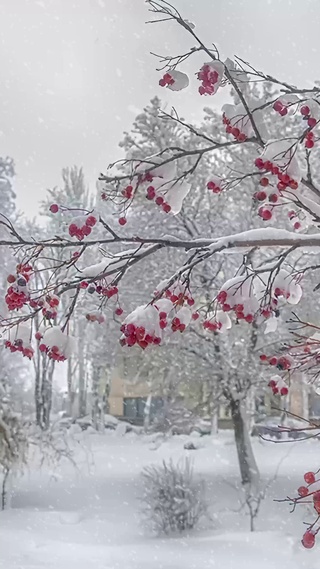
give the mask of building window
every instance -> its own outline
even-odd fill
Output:
[[[124,417],[131,418],[131,419],[136,418],[144,418],[144,410],[146,402],[146,398],[140,397],[135,398],[123,398],[123,413]]]

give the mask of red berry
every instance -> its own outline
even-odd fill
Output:
[[[290,188],[294,190],[298,188],[298,182],[294,180],[290,180],[289,185]]]
[[[267,195],[265,191],[259,191],[255,193],[254,197],[259,201],[264,201],[266,199]]]
[[[273,105],[273,109],[277,112],[279,112],[283,109],[283,105],[280,100],[276,100],[278,101],[275,101]]]
[[[158,196],[155,201],[157,205],[161,206],[162,205],[164,201],[163,197],[159,196]]]
[[[200,316],[199,313],[195,312],[192,314],[192,319],[195,320],[197,320],[199,317]]]
[[[149,186],[147,189],[147,199],[152,200],[154,199],[156,195],[155,188],[153,186]]]
[[[14,275],[13,274],[9,274],[7,278],[7,282],[10,283],[14,283],[16,279]]]
[[[123,226],[127,223],[127,219],[125,217],[121,217],[118,219],[118,223],[122,226]]]
[[[277,365],[277,361],[278,361],[276,357],[274,356],[269,359],[269,364],[273,366]]]
[[[308,116],[310,113],[310,108],[306,105],[305,105],[301,107],[300,110],[301,115],[306,116]]]
[[[49,210],[50,208],[51,213],[55,213],[54,214],[58,212],[59,210],[59,206],[56,204],[51,204]]]
[[[73,224],[70,224],[69,228],[69,232],[70,236],[75,236],[78,232],[78,226],[77,228],[76,224],[72,223]]]
[[[280,390],[280,395],[282,396],[286,396],[288,393],[288,388],[285,386],[283,386]]]
[[[297,221],[298,222],[295,222],[293,227],[294,227],[295,230],[297,230],[301,228],[301,223]]]
[[[258,212],[259,216],[265,221],[267,221],[271,219],[272,217],[272,212],[270,210],[266,209],[265,209],[261,207]]]
[[[39,349],[41,352],[45,352],[47,350],[47,346],[44,344],[40,344],[39,347]]]
[[[260,185],[264,187],[268,186],[269,184],[269,179],[266,177],[262,177],[259,182]]]
[[[115,311],[115,313],[117,316],[121,316],[123,313],[123,309],[121,307],[117,307]]]
[[[259,169],[263,169],[264,167],[264,161],[260,157],[255,160],[255,166]]]
[[[307,496],[309,492],[307,487],[303,486],[302,486],[298,488],[298,494],[302,497],[303,497]]]
[[[86,222],[85,222],[87,226],[92,227],[96,224],[97,220],[93,215],[89,215],[86,220]]]
[[[88,282],[84,281],[82,281],[79,286],[80,288],[84,289],[88,287]]]
[[[262,361],[266,361],[267,359],[267,358],[266,354],[261,354],[260,357],[261,362]]]
[[[307,530],[304,534],[301,541],[302,544],[305,548],[310,549],[314,547],[315,543],[315,537],[314,533],[309,530]]]
[[[169,204],[165,203],[162,206],[162,208],[165,213],[169,213],[171,210],[171,206]]]
[[[309,149],[313,148],[314,146],[314,141],[311,139],[306,139],[305,142],[305,147]]]
[[[37,340],[41,340],[42,336],[42,335],[39,331],[35,333],[35,339]]]
[[[308,472],[304,474],[304,479],[307,484],[313,484],[315,481],[315,476],[313,472]]]
[[[269,197],[269,202],[274,203],[276,203],[278,200],[278,195],[273,193],[274,194],[270,194]]]
[[[254,319],[254,316],[251,314],[249,314],[244,317],[244,318],[247,323],[252,323]]]
[[[311,117],[309,117],[307,123],[310,128],[314,128],[316,126],[317,122],[317,120],[315,118]]]

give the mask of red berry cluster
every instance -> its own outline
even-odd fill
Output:
[[[222,328],[222,323],[215,320],[209,319],[211,320],[206,320],[203,322],[203,326],[206,330],[214,332],[216,332]]]
[[[287,386],[282,384],[282,382],[271,379],[268,384],[268,385],[272,390],[273,395],[275,395],[280,394],[281,396],[285,396],[288,394],[288,390],[289,391]]]
[[[298,493],[298,498],[294,499],[294,503],[309,503],[311,497],[313,504],[314,509],[317,515],[317,522],[320,512],[320,491],[311,489],[309,487],[320,480],[317,480],[314,472],[308,472],[304,474],[304,481],[306,485],[300,486],[297,491]],[[308,549],[313,548],[315,544],[315,540],[316,536],[319,531],[319,527],[315,527],[316,522],[311,525],[303,535],[301,542],[304,547]],[[307,500],[305,501],[305,497]]]
[[[185,289],[183,292],[178,290],[178,286],[171,289],[169,289],[165,291],[165,297],[169,299],[174,304],[179,305],[183,305],[186,301],[189,306],[193,306],[195,302],[188,290]]]
[[[69,234],[71,237],[75,237],[79,240],[83,240],[85,236],[89,236],[91,234],[92,228],[96,225],[97,221],[96,217],[92,215],[88,215],[81,223],[83,224],[81,226],[79,220],[76,224],[76,222],[72,222],[69,226]]]
[[[125,197],[127,199],[131,199],[133,196],[133,187],[132,185],[128,185],[123,189],[121,193],[122,193],[123,197]]]
[[[5,297],[5,301],[9,310],[14,310],[22,308],[24,304],[25,304],[29,301],[30,297],[27,287],[30,277],[30,272],[32,271],[32,267],[28,264],[18,264],[16,268],[17,275],[9,274],[7,278],[7,281],[11,286],[8,287]]]
[[[7,292],[5,296],[5,301],[9,311],[14,310],[22,308],[28,301],[29,299],[29,294],[26,290],[26,292],[22,291],[17,287],[10,286],[7,290]]]
[[[202,83],[198,90],[201,95],[211,95],[215,93],[215,87],[219,80],[219,74],[212,66],[208,64],[204,64],[201,68],[197,75],[198,80]]]
[[[154,187],[150,185],[150,186],[147,187],[147,193],[146,198],[151,201],[154,200],[156,204],[157,205],[162,208],[165,213],[169,213],[171,210],[171,206],[167,203],[166,202],[163,196],[159,195],[157,197],[156,191]]]
[[[287,356],[281,356],[279,357],[275,356],[271,356],[269,357],[265,354],[261,354],[260,357],[261,362],[269,363],[269,365],[277,367],[278,370],[284,371],[288,370],[292,367],[292,363],[293,363],[291,358]]]
[[[246,141],[247,137],[245,133],[241,132],[241,129],[236,126],[237,123],[240,127],[240,121],[236,121],[238,122],[232,126],[231,121],[223,112],[223,118],[222,116],[223,124],[227,126],[226,127],[225,130],[227,134],[231,134],[234,138],[240,142],[242,142]],[[241,123],[242,125],[243,119],[243,118],[242,118]]]
[[[86,281],[81,281],[79,285],[79,288],[84,289],[86,289],[88,293],[92,294],[96,292],[100,295],[105,297],[110,298],[118,294],[119,291],[117,287],[108,285],[108,286],[99,285],[95,285],[95,283],[89,283]]]
[[[62,354],[61,354],[58,346],[53,346],[51,347],[47,346],[43,343],[42,342],[39,346],[39,350],[43,353],[47,353],[45,354],[51,359],[55,361],[60,362],[66,361],[66,357]]]
[[[221,193],[222,189],[218,184],[213,181],[209,181],[207,184],[208,191],[209,190],[210,190],[214,193],[219,194],[217,193]]]
[[[55,295],[47,295],[45,299],[45,301],[42,305],[42,313],[45,318],[50,319],[55,319],[57,316],[57,308],[60,302],[59,298]]]
[[[234,311],[236,316],[237,320],[244,320],[249,323],[252,323],[254,320],[254,315],[249,312],[245,313],[245,309],[243,304],[237,304],[231,305],[228,300],[228,295],[227,291],[223,290],[217,294],[217,300],[221,305],[224,312]]]
[[[159,85],[163,87],[167,86],[168,85],[173,85],[175,81],[171,75],[169,74],[171,73],[165,73],[161,79],[159,81]]]
[[[316,118],[312,116],[310,108],[308,105],[304,105],[300,108],[300,112],[303,117],[304,120],[307,121],[308,127],[313,128],[316,126],[317,122]]]
[[[174,317],[172,320],[171,324],[171,328],[173,332],[178,332],[176,331],[184,332],[186,328],[186,325],[180,321],[181,320],[177,317]]]
[[[265,170],[270,173],[277,176],[278,178],[277,188],[280,192],[287,189],[292,190],[296,190],[298,187],[298,182],[290,177],[289,175],[281,171],[279,167],[275,165],[269,160],[263,161],[260,157],[255,160],[255,166],[260,170]]]
[[[86,319],[90,322],[97,322],[100,324],[104,323],[105,321],[105,317],[100,313],[87,313],[86,315]]]
[[[295,230],[299,230],[301,227],[301,223],[299,220],[298,214],[293,210],[290,210],[288,213],[289,220],[293,222],[293,226]]]
[[[33,358],[34,352],[34,351],[31,346],[28,346],[24,347],[23,342],[23,340],[19,339],[18,339],[13,342],[12,342],[8,340],[5,342],[5,347],[11,351],[12,353],[16,352],[20,352],[23,356],[28,358],[29,359]]]
[[[143,326],[137,326],[132,323],[123,324],[120,329],[123,334],[124,334],[124,338],[119,339],[122,346],[126,345],[130,347],[134,346],[136,344],[143,349],[147,348],[150,344],[159,345],[161,342],[161,338],[155,335],[148,334]]]
[[[275,193],[271,188],[270,191],[264,189],[256,192],[253,197],[258,201],[264,201],[268,198],[269,202],[274,203],[278,201],[279,197],[278,193]],[[265,176],[260,179],[259,183],[263,188],[267,188],[268,187],[270,183],[269,179]],[[261,217],[263,217],[262,214]]]
[[[288,114],[288,108],[291,106],[287,104],[285,104],[279,99],[275,101],[273,105],[273,109],[279,114],[282,116],[284,116]]]
[[[315,144],[315,139],[314,134],[312,131],[308,131],[305,138],[305,147],[309,149],[313,148]]]

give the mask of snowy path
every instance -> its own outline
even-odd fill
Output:
[[[283,458],[279,471],[279,477],[271,487],[269,496],[264,503],[258,523],[258,531],[252,534],[248,532],[248,517],[231,511],[239,508],[239,494],[233,487],[237,475],[234,447],[225,433],[218,441],[206,440],[205,447],[193,452],[196,468],[206,479],[209,486],[209,494],[217,520],[189,536],[165,539],[146,537],[142,532],[138,514],[139,474],[142,466],[172,456],[176,458],[185,455],[182,438],[177,438],[154,450],[146,439],[90,436],[87,440],[94,454],[95,466],[90,468],[83,462],[78,473],[66,464],[56,480],[52,479],[49,472],[32,472],[18,482],[11,510],[0,514],[0,569],[111,569],[196,569],[204,567],[227,569],[320,569],[318,550],[307,552],[299,546],[299,537],[302,530],[301,517],[290,515],[287,505],[273,503],[273,497],[282,497],[298,485],[305,464],[312,468],[318,454],[318,444],[299,445],[254,445],[260,467],[267,478],[272,478],[279,462]]]

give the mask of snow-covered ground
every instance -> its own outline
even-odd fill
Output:
[[[66,463],[53,471],[48,468],[32,469],[21,479],[16,480],[11,510],[0,513],[0,569],[198,569],[203,568],[236,569],[320,569],[319,550],[307,551],[301,547],[300,540],[303,529],[302,521],[308,519],[307,512],[301,510],[290,515],[288,504],[273,501],[293,492],[301,482],[306,469],[318,469],[319,445],[317,441],[296,443],[278,444],[254,441],[254,450],[265,482],[270,482],[268,494],[261,508],[255,533],[249,533],[249,520],[244,510],[240,511],[240,494],[236,487],[238,480],[238,467],[231,433],[223,433],[216,438],[204,437],[200,440],[204,447],[188,452],[183,447],[186,437],[174,437],[158,446],[152,438],[131,433],[121,437],[111,432],[104,435],[85,434],[78,453],[76,468]],[[190,534],[171,538],[159,538],[146,535],[140,524],[138,495],[141,490],[140,472],[143,466],[172,457],[176,460],[185,455],[193,456],[196,471],[206,480],[211,507],[211,518]]]

